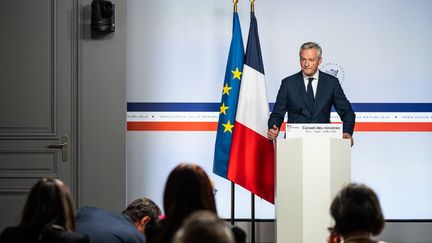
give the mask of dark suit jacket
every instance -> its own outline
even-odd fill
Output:
[[[144,234],[138,231],[132,221],[127,215],[123,214],[106,211],[95,207],[84,207],[77,210],[76,219],[76,232],[88,235],[92,243],[144,243],[145,239]]]
[[[343,122],[343,132],[348,133],[352,135],[355,123],[355,116],[350,103],[346,97],[337,78],[326,73],[319,71],[318,84],[316,92],[314,105],[312,111],[308,108],[307,103],[306,90],[302,72],[300,72],[286,78],[282,81],[273,110],[270,116],[268,123],[269,129],[275,125],[280,128],[286,112],[288,112],[288,123],[330,123],[330,114],[333,105]]]

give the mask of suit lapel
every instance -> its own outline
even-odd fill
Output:
[[[296,84],[300,95],[301,96],[304,103],[306,107],[308,107],[307,102],[306,89],[305,87],[302,73],[300,72],[297,76]]]

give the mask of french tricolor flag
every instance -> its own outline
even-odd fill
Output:
[[[265,77],[257,26],[257,22],[254,13],[251,11],[251,20],[242,79],[241,83],[234,129],[231,147],[228,172],[227,178],[236,183],[269,202],[274,204],[274,184],[275,176],[274,153],[273,143],[267,139],[267,123],[269,116],[269,110]]]

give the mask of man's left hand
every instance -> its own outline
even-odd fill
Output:
[[[351,141],[351,146],[353,146],[354,142],[353,141],[353,137],[348,133],[343,133],[343,138],[346,139],[350,139]]]

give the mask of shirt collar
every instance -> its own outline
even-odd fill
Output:
[[[302,71],[303,79],[306,80],[311,77],[315,78],[314,79],[314,80],[318,80],[319,78],[319,68],[316,73],[312,76],[306,76]]]

